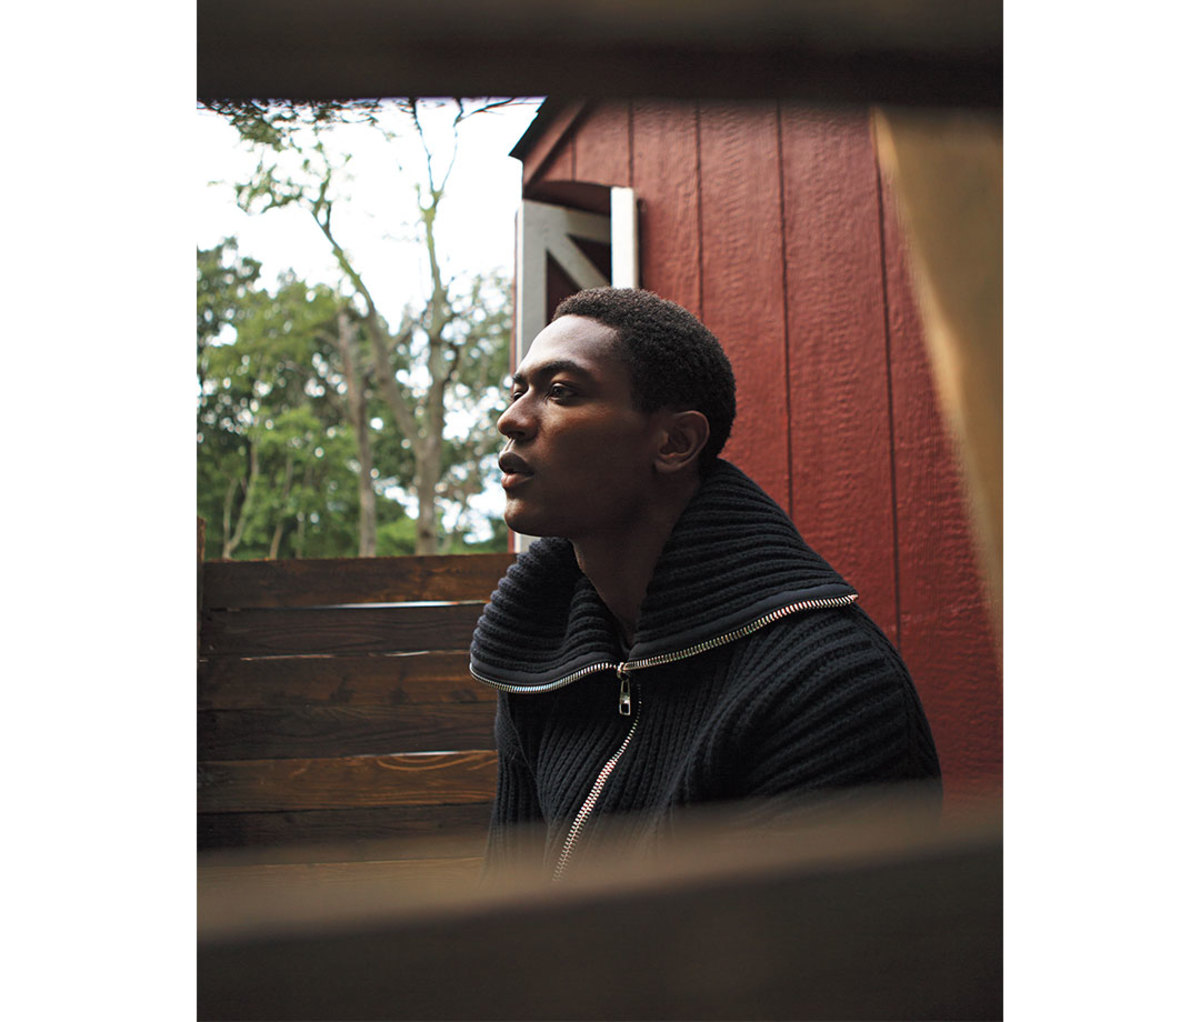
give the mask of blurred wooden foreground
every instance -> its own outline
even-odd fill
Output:
[[[376,861],[241,872],[219,867],[200,868],[198,988],[200,1019],[996,1019],[1002,1018],[1002,894],[999,814],[991,810],[923,826],[902,802],[854,809],[768,830],[744,828],[724,813],[697,816],[667,851],[647,860],[614,855],[586,864],[560,886],[529,874],[495,886],[479,886],[465,869],[459,882],[430,883],[404,864],[420,860],[420,839],[410,839],[407,857],[382,844]]]
[[[1003,160],[1002,117],[999,112],[877,109],[872,112],[879,164],[900,197],[902,219],[912,254],[913,284],[922,318],[926,346],[941,406],[961,459],[979,559],[990,592],[993,623],[998,641],[1001,632],[1003,593]]]

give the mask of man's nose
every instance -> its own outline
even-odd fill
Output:
[[[511,402],[496,422],[498,430],[507,439],[527,439],[533,432],[532,419],[525,399],[526,393]]]

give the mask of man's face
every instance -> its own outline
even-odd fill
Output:
[[[506,497],[505,521],[513,530],[528,535],[565,537],[574,541],[605,534],[616,535],[636,521],[651,498],[654,456],[660,436],[662,414],[638,412],[633,406],[629,372],[616,353],[616,331],[594,320],[578,316],[563,316],[539,333],[513,376],[512,402],[497,423],[507,442],[499,460]]]

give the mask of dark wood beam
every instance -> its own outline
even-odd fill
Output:
[[[438,4],[400,0],[198,0],[198,98],[343,98],[393,96],[491,95],[683,96],[709,98],[787,97],[822,103],[875,103],[996,107],[1002,97],[1002,5],[1000,0],[846,0],[786,3],[746,0],[695,0],[641,5],[609,0],[581,0],[566,6],[555,0],[443,0]]]

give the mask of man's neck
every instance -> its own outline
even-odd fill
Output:
[[[616,533],[597,535],[572,541],[578,564],[618,623],[626,645],[632,645],[641,605],[661,552],[679,517],[699,487],[699,478],[694,478],[656,503],[628,527]]]

